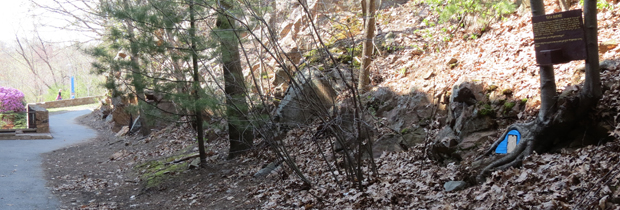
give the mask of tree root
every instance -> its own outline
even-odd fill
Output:
[[[576,129],[584,126],[583,121],[590,121],[587,116],[591,109],[583,107],[590,107],[596,103],[597,98],[575,96],[571,97],[559,98],[557,108],[550,112],[546,115],[537,117],[534,121],[526,123],[519,123],[511,125],[505,131],[482,156],[478,157],[475,161],[482,161],[481,159],[491,156],[497,147],[504,139],[510,130],[516,130],[522,135],[518,145],[511,153],[504,155],[495,155],[495,160],[485,161],[490,163],[485,166],[477,173],[476,182],[480,183],[484,182],[486,177],[494,171],[506,169],[512,167],[517,167],[521,165],[523,160],[535,151],[539,153],[545,152],[553,149],[570,145],[571,141],[570,133]]]
[[[518,124],[514,124],[508,127],[507,129],[482,156],[477,159],[478,160],[491,154],[504,139],[510,130],[516,130],[520,132],[522,136],[518,145],[511,153],[503,156],[498,156],[499,159],[494,160],[480,171],[476,179],[477,183],[482,183],[489,174],[494,171],[507,169],[507,168],[520,166],[524,158],[530,155],[534,151],[536,143],[542,132],[547,126],[549,124],[537,120],[528,123]]]

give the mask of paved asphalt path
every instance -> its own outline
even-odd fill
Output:
[[[0,209],[13,210],[28,210],[51,209],[58,209],[60,204],[59,200],[51,194],[51,190],[47,188],[42,167],[42,161],[41,154],[65,147],[69,145],[88,140],[96,136],[96,132],[84,126],[76,124],[74,119],[80,116],[90,113],[90,110],[80,110],[50,116],[50,131],[54,138],[45,140],[0,140]]]

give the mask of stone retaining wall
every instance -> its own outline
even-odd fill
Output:
[[[85,97],[72,99],[67,99],[55,101],[41,102],[36,104],[46,109],[66,107],[83,105],[97,103],[100,99],[104,97],[105,96],[93,96],[89,97]]]
[[[39,133],[49,133],[49,115],[48,110],[41,106],[36,104],[28,104],[28,109],[29,111],[33,111],[35,112],[35,116],[36,132]],[[31,119],[28,119],[29,123]]]

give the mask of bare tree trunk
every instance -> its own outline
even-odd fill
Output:
[[[364,11],[365,33],[365,39],[363,45],[362,63],[359,75],[358,88],[359,92],[362,93],[366,91],[370,82],[369,75],[370,64],[372,60],[372,56],[374,47],[372,40],[374,39],[375,23],[374,15],[375,13],[375,0],[364,0],[366,5],[361,8],[366,8],[366,11]]]
[[[586,44],[587,55],[586,62],[586,77],[584,83],[584,90],[585,96],[598,100],[602,97],[602,93],[600,76],[598,48],[597,25],[597,15],[596,0],[584,0],[584,21]]]
[[[541,86],[541,107],[539,113],[539,119],[544,122],[549,116],[550,118],[550,113],[554,113],[557,95],[554,73],[553,65],[545,66],[541,65],[539,70]],[[543,15],[545,14],[544,5],[542,0],[530,0],[531,8],[533,16]]]
[[[192,57],[193,77],[194,80],[193,85],[193,92],[195,99],[195,109],[194,111],[196,128],[199,147],[200,161],[201,166],[205,166],[207,164],[206,159],[206,154],[204,144],[204,134],[202,114],[202,106],[198,103],[200,99],[199,91],[201,91],[200,84],[200,79],[198,71],[198,59],[196,45],[196,30],[195,19],[194,2],[195,1],[191,0],[189,5],[190,15],[190,28],[189,33],[191,41],[191,51]]]
[[[544,122],[555,110],[556,106],[557,94],[555,81],[554,74],[554,69],[552,65],[547,66],[540,66],[539,74],[540,74],[541,101],[541,105],[539,113],[539,119]]]
[[[247,117],[248,109],[248,105],[245,99],[245,93],[246,89],[243,76],[237,39],[235,35],[234,19],[228,17],[227,10],[232,7],[221,1],[220,9],[222,9],[218,14],[216,25],[221,32],[219,36],[221,46],[220,46],[223,63],[223,67],[225,84],[225,93],[227,98],[226,103],[227,106],[226,111],[228,120],[229,138],[230,145],[228,158],[231,159],[244,153],[252,147],[253,141],[253,131]]]

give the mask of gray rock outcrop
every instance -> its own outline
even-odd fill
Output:
[[[296,75],[296,78],[288,88],[285,95],[276,111],[276,120],[280,123],[287,125],[303,124],[308,122],[312,117],[320,115],[327,116],[330,108],[334,106],[336,94],[336,92],[318,70],[305,69],[301,74]]]
[[[442,128],[431,145],[431,149],[432,157],[437,160],[443,160],[447,158],[454,158],[458,160],[475,154],[475,149],[480,145],[490,140],[495,133],[494,129],[497,127],[497,122],[488,114],[482,114],[478,112],[479,107],[478,102],[482,100],[485,104],[490,102],[484,96],[481,84],[476,84],[469,82],[465,82],[458,85],[455,85],[450,96],[447,125]],[[494,112],[494,110],[487,110],[484,112]]]

